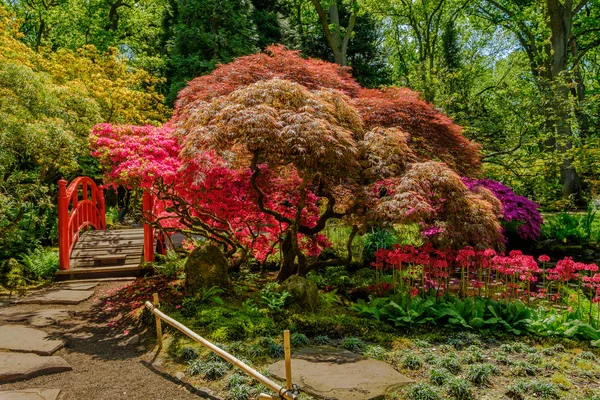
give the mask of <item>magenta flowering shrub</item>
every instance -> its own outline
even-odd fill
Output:
[[[499,182],[489,179],[473,179],[464,177],[463,181],[468,188],[473,191],[480,187],[490,190],[494,195],[502,204],[502,212],[504,221],[518,223],[517,232],[522,239],[533,240],[537,240],[540,235],[543,219],[539,211],[539,205],[526,197],[515,194],[512,189]]]

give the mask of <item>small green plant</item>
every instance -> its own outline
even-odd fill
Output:
[[[490,377],[496,372],[496,368],[491,364],[487,363],[481,364],[472,364],[467,367],[466,376],[467,379],[474,384],[480,386],[486,386],[490,384]]]
[[[475,398],[471,390],[471,384],[467,380],[459,378],[453,378],[447,383],[448,393],[453,399],[459,400],[470,400]]]
[[[59,257],[58,252],[53,250],[40,248],[36,248],[34,251],[29,250],[27,254],[20,254],[20,260],[24,267],[24,272],[34,280],[52,279],[59,267]]]
[[[181,307],[181,313],[185,316],[189,318],[195,317],[202,309],[202,305],[211,304],[223,305],[223,300],[217,295],[224,293],[224,290],[220,288],[215,286],[210,288],[202,288],[201,291],[194,296],[185,298],[182,302]]]
[[[596,360],[596,358],[595,354],[589,351],[584,351],[577,355],[576,359],[584,360],[588,360],[592,361]]]
[[[452,379],[452,376],[447,370],[443,369],[431,369],[429,373],[429,379],[431,383],[437,386],[441,386],[445,385],[448,381]]]
[[[276,283],[272,282],[265,286],[261,292],[261,297],[264,305],[272,312],[281,312],[284,308],[287,300],[291,295],[288,291],[284,291],[280,292],[276,291],[277,285]]]
[[[229,376],[227,386],[230,389],[236,386],[245,385],[249,384],[249,378],[244,374],[237,372]]]
[[[251,358],[257,358],[265,356],[267,354],[267,350],[262,346],[259,344],[252,344],[246,348],[246,354]]]
[[[541,368],[539,367],[523,361],[519,361],[514,363],[510,370],[513,375],[518,376],[535,376],[541,372]]]
[[[557,353],[565,352],[565,348],[564,345],[560,344],[555,344],[552,348],[556,354]]]
[[[527,391],[537,397],[543,399],[559,399],[559,391],[557,385],[549,382],[541,381],[537,380],[533,380],[528,383]]]
[[[406,392],[406,400],[440,400],[441,396],[439,392],[433,387],[425,383],[418,383],[408,388]]]
[[[189,361],[197,359],[199,355],[195,349],[190,347],[184,347],[182,351],[182,356],[184,360]]]
[[[281,345],[277,343],[271,343],[268,347],[267,349],[268,353],[271,358],[279,359],[284,357],[284,347]]]
[[[500,353],[496,354],[495,358],[498,363],[504,365],[509,365],[513,364],[513,362],[508,356],[506,353]]]
[[[248,400],[252,397],[253,389],[249,386],[245,384],[241,384],[230,387],[226,396],[228,400]]]
[[[448,339],[447,344],[453,347],[458,350],[462,350],[463,348],[468,346],[475,345],[480,346],[481,342],[480,338],[476,335],[472,333],[468,332],[459,332],[451,335]]]
[[[545,348],[541,351],[542,355],[547,356],[553,356],[555,355],[555,351],[554,348],[550,347],[546,348]]]
[[[327,345],[331,343],[331,339],[326,335],[319,335],[314,337],[314,342],[319,345]]]
[[[535,353],[533,354],[529,354],[527,357],[527,362],[531,363],[532,364],[538,365],[542,363],[542,358],[539,354],[535,354]]]
[[[354,337],[349,337],[351,338],[344,338],[341,343],[341,345],[344,349],[352,351],[358,353],[362,351],[364,347],[364,344],[362,340],[358,338]]]
[[[416,355],[412,353],[406,353],[401,359],[401,363],[402,367],[412,370],[416,370],[420,369],[423,365],[423,361]]]
[[[203,379],[210,380],[215,380],[225,376],[231,367],[230,364],[223,361],[208,361],[201,359],[196,359],[188,362],[188,374],[192,376],[197,375],[201,375]]]
[[[445,356],[438,359],[438,366],[442,368],[444,368],[451,372],[451,373],[456,374],[460,373],[462,367],[460,362],[452,352],[450,355]]]
[[[173,250],[168,250],[166,255],[157,254],[157,261],[154,265],[156,271],[164,276],[168,279],[178,279],[183,277],[186,258],[182,258],[180,254]]]
[[[415,347],[422,348],[430,348],[431,346],[431,344],[427,341],[419,339],[416,339],[412,342]]]
[[[386,349],[380,346],[372,346],[368,345],[365,349],[363,354],[367,357],[379,360],[385,360],[387,357],[388,353]]]
[[[299,333],[295,333],[291,335],[290,340],[292,346],[295,347],[299,347],[306,346],[310,344],[310,341],[306,335]]]

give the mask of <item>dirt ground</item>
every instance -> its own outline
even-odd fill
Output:
[[[123,345],[125,341],[133,336],[135,332],[130,332],[124,337],[122,328],[114,328],[97,317],[98,313],[95,308],[107,291],[121,287],[130,282],[102,282],[96,289],[95,295],[88,300],[77,305],[41,305],[33,304],[8,306],[4,300],[0,310],[17,312],[53,308],[67,309],[74,314],[72,318],[46,328],[40,328],[50,333],[52,337],[64,338],[67,342],[65,347],[54,354],[63,358],[73,367],[72,371],[42,376],[27,380],[0,385],[0,390],[44,388],[61,388],[64,400],[109,399],[196,399],[210,396],[202,392],[193,393],[174,379],[161,372],[160,367],[153,365],[155,356],[144,335],[140,335],[140,342]]]

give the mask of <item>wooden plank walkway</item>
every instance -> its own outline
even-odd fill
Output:
[[[71,251],[69,270],[59,270],[56,275],[58,280],[110,277],[140,276],[152,272],[152,267],[143,267],[143,229],[125,229],[121,230],[95,230],[83,232]]]

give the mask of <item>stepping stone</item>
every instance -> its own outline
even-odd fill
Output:
[[[366,358],[346,350],[323,346],[323,347],[304,348],[292,355],[292,375],[294,383],[298,384],[299,388],[312,396],[329,399],[350,400],[364,400],[384,397],[387,391],[413,382],[411,379],[399,373],[388,364],[382,361]],[[268,371],[278,378],[285,381],[285,362],[282,360],[269,366]]]
[[[16,380],[28,379],[37,376],[73,370],[72,368],[63,358],[55,356],[45,357],[34,354],[18,353],[4,353],[0,352],[0,383]]]
[[[23,390],[0,391],[0,400],[58,400],[61,390],[59,389],[21,389]]]
[[[41,355],[51,355],[64,346],[64,341],[49,338],[46,332],[21,325],[9,325],[0,325],[0,349],[18,352],[33,353]]]
[[[68,311],[63,309],[49,309],[45,310],[42,310],[26,312],[9,312],[7,311],[0,313],[0,319],[9,322],[16,322],[27,321],[27,323],[33,326],[40,327],[47,326],[70,318],[70,315]]]
[[[89,290],[93,289],[99,285],[99,281],[98,283],[72,283],[68,282],[70,283],[64,283],[60,284],[57,288],[63,290]]]
[[[94,294],[94,290],[70,290],[54,289],[31,295],[21,299],[13,301],[13,303],[24,304],[59,304],[76,305],[88,299]]]

